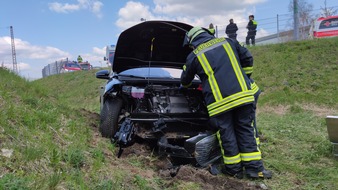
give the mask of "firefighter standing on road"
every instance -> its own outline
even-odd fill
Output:
[[[249,17],[249,21],[247,26],[248,32],[246,38],[246,45],[250,45],[250,41],[251,39],[251,44],[254,45],[255,45],[255,38],[257,30],[256,31],[257,27],[257,23],[254,19],[254,15],[250,15]]]
[[[265,170],[263,164],[261,157],[261,153],[256,142],[254,129],[252,125],[254,114],[253,106],[254,98],[249,77],[245,74],[244,69],[251,70],[253,65],[253,58],[248,50],[240,45],[237,41],[231,39],[221,38],[216,38],[210,34],[208,30],[200,27],[194,27],[188,32],[184,42],[194,49],[188,56],[182,72],[181,79],[182,86],[189,87],[196,73],[201,80],[204,98],[207,105],[211,125],[218,129],[217,135],[220,145],[224,163],[223,173],[239,178],[243,178],[243,168],[245,169],[246,175],[250,178],[272,178],[272,171]]]

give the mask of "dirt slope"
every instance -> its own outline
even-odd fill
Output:
[[[111,167],[111,171],[123,169],[133,174],[138,175],[149,181],[153,181],[154,178],[160,177],[166,181],[165,188],[171,189],[175,187],[177,183],[187,183],[192,182],[198,184],[201,189],[210,189],[219,190],[223,189],[242,190],[267,189],[263,182],[265,181],[251,181],[246,179],[240,180],[230,177],[221,174],[217,176],[211,175],[207,169],[198,168],[188,165],[183,165],[179,167],[173,168],[170,163],[169,159],[155,156],[150,148],[143,144],[136,143],[130,147],[125,148],[120,158],[110,150],[104,150],[106,158],[111,161],[107,167]],[[99,134],[97,123],[99,123],[99,114],[91,112],[85,110],[81,110],[83,116],[87,118],[89,122],[89,127],[93,130],[91,144],[92,146],[96,146],[99,141],[106,141],[107,139],[101,137],[100,132]],[[127,161],[126,160],[127,157],[136,157],[145,165],[142,168],[134,166]]]

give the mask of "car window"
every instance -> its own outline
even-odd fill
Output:
[[[88,64],[82,64],[81,67],[84,68],[89,68],[91,66]]]
[[[319,29],[323,29],[334,28],[338,28],[338,18],[333,18],[329,19],[321,21],[320,26],[319,24]]]

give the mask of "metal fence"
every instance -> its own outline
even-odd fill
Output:
[[[273,17],[265,18],[259,18],[255,17],[255,19],[258,23],[256,39],[256,44],[265,43],[280,43],[288,41],[309,39],[309,30],[310,26],[314,20],[324,15],[323,14],[322,9],[317,9],[308,12],[306,17],[299,17],[299,34],[298,39],[294,39],[294,16],[292,12],[285,14],[279,14]],[[247,35],[247,31],[246,27],[248,23],[248,21],[236,22],[236,18],[233,18],[238,27],[237,36],[237,41],[244,43]],[[216,37],[226,37],[225,31],[226,27],[229,23],[229,21],[225,20],[224,24],[215,26],[216,32]],[[328,7],[329,9],[334,10],[338,10],[338,5],[333,7]]]
[[[261,19],[255,19],[258,23],[256,39],[256,43],[260,43],[261,41],[265,41],[265,39],[269,39],[273,37],[274,39],[274,43],[278,43],[293,40],[293,21],[292,14],[284,14],[282,15],[276,15],[276,17],[267,18]],[[234,20],[238,27],[237,36],[237,40],[244,43],[248,31],[246,27],[248,22],[236,22],[235,17]],[[227,24],[223,25],[216,25],[216,37],[226,37],[225,31]],[[307,28],[307,30],[300,29],[300,39],[306,39],[308,36],[308,32],[309,24],[304,25],[300,28]],[[287,34],[287,41],[285,35]]]
[[[68,58],[64,59],[63,59],[59,61],[55,61],[54,63],[51,63],[46,66],[42,69],[42,77],[46,77],[51,75],[60,74],[62,66],[66,63],[68,62]]]

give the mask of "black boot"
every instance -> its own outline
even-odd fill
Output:
[[[258,178],[264,179],[268,179],[272,178],[272,172],[268,170],[263,169],[265,170],[258,172],[247,171],[246,174],[247,177],[253,179],[260,179]]]

